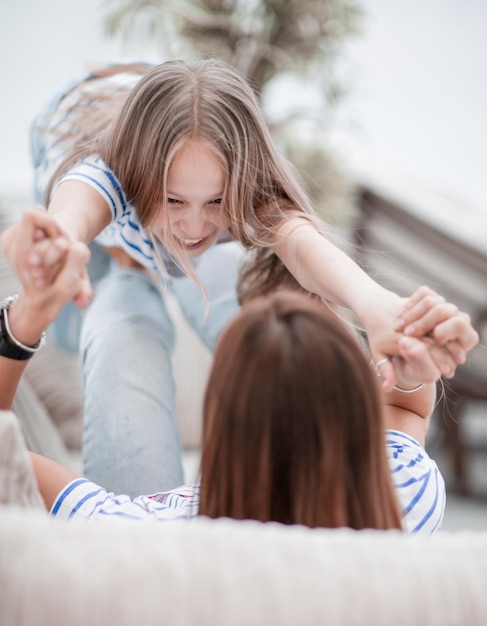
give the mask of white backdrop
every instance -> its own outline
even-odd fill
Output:
[[[376,167],[403,167],[419,171],[426,177],[445,184],[460,194],[473,198],[477,204],[487,207],[487,178],[484,173],[487,160],[487,89],[485,70],[487,55],[487,38],[484,33],[487,22],[487,2],[480,0],[411,0],[405,3],[387,0],[363,0],[362,5],[366,13],[364,33],[348,47],[346,68],[353,89],[342,109],[334,135],[334,142],[351,164],[372,164]],[[110,41],[103,33],[102,22],[113,5],[113,0],[86,0],[82,3],[65,0],[3,0],[0,12],[0,71],[3,79],[0,124],[0,193],[28,193],[31,174],[28,152],[27,126],[38,108],[67,81],[98,63],[145,57],[155,58],[155,47],[138,45],[124,46],[120,39]]]

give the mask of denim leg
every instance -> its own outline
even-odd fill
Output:
[[[84,458],[84,473],[90,479],[116,493],[123,493],[133,496],[174,488],[183,482],[180,441],[175,408],[175,392],[171,361],[174,344],[173,326],[158,288],[144,271],[116,267],[100,282],[93,301],[85,315],[81,338],[85,401]]]
[[[49,337],[60,350],[69,354],[78,354],[79,350],[80,334],[85,311],[72,302],[70,302],[63,306],[58,316],[48,329]],[[89,245],[91,255],[88,264],[87,269],[93,289],[108,272],[113,265],[111,257],[105,252],[104,248],[95,242],[91,242]]]
[[[240,245],[234,241],[213,246],[200,257],[196,269],[197,274],[207,293],[210,303],[208,311],[206,311],[206,301],[200,288],[192,279],[185,277],[172,280],[171,288],[179,303],[182,313],[206,346],[213,351],[220,334],[228,324],[237,314],[239,310],[236,288],[239,268],[243,258],[244,252]]]

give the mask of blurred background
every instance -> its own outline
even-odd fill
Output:
[[[0,10],[0,61],[3,80],[0,125],[0,203],[14,212],[29,206],[32,180],[29,152],[28,127],[38,109],[69,81],[102,64],[136,60],[160,62],[169,58],[221,55],[246,73],[260,96],[274,136],[302,174],[322,215],[344,235],[352,253],[376,279],[404,294],[426,282],[469,312],[482,335],[482,343],[452,382],[444,388],[428,443],[448,479],[449,495],[445,525],[446,529],[487,528],[487,149],[487,82],[484,67],[487,56],[487,3],[483,0],[410,0],[405,4],[384,0],[87,0],[76,6],[64,0],[5,0]]]

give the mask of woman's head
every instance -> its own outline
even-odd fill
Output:
[[[225,516],[330,527],[381,528],[399,527],[399,519],[387,463],[379,392],[369,366],[354,337],[338,318],[323,305],[300,294],[282,292],[249,302],[223,335],[218,345],[206,393],[204,411],[204,440],[202,462],[201,513],[212,517]]]
[[[274,146],[253,90],[239,73],[228,64],[214,60],[192,62],[170,61],[155,67],[136,85],[111,129],[102,156],[115,171],[123,188],[136,207],[142,224],[149,228],[157,221],[157,234],[170,251],[179,256],[178,242],[170,238],[171,226],[168,216],[168,180],[174,160],[188,142],[197,142],[206,147],[221,166],[224,179],[220,207],[222,224],[239,240],[246,245],[265,240],[263,232],[281,218],[284,211],[297,210],[312,213],[308,200],[294,176]]]

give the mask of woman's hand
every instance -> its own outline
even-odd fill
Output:
[[[65,255],[69,245],[69,239],[53,219],[48,216],[44,207],[37,206],[33,209],[27,210],[19,221],[11,226],[3,233],[1,241],[5,254],[11,263],[22,283],[36,283],[38,287],[43,287],[53,282],[64,263]]]
[[[405,336],[416,337],[432,336],[438,346],[447,346],[456,362],[460,364],[465,362],[467,353],[479,342],[479,335],[471,325],[470,317],[465,313],[460,312],[456,306],[448,302],[428,287],[422,286],[408,299],[394,330],[401,331]]]
[[[70,241],[52,217],[47,213],[43,207],[38,206],[25,212],[19,222],[6,229],[0,240],[4,253],[10,262],[24,290],[40,295],[42,288],[52,285],[60,286],[57,281],[60,272],[66,267],[67,257],[75,250],[76,255],[83,254],[87,255],[79,280],[79,290],[70,298],[80,307],[86,306],[91,299],[92,291],[88,276],[85,268],[89,256],[89,252],[85,244],[74,243]]]
[[[20,221],[4,232],[0,241],[5,255],[14,268],[21,285],[19,297],[11,306],[9,317],[13,334],[29,346],[35,343],[41,331],[55,319],[64,304],[73,300],[80,306],[86,306],[91,298],[91,289],[87,276],[86,267],[89,257],[89,250],[85,244],[69,242],[51,217],[40,207],[25,212]],[[40,281],[32,270],[32,255],[37,253],[39,245],[43,245],[42,250],[57,267],[56,274],[48,285]]]

